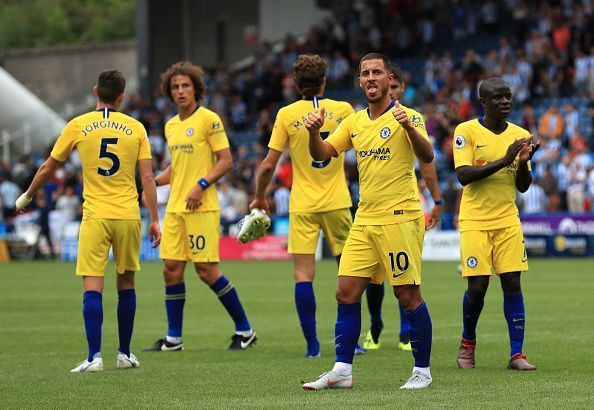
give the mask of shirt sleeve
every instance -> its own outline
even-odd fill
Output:
[[[283,152],[288,142],[289,136],[283,120],[283,110],[280,110],[277,115],[273,128],[270,140],[268,146],[271,149],[281,152]],[[302,126],[305,127],[305,125]]]
[[[473,146],[471,138],[468,134],[464,128],[459,125],[456,128],[454,132],[453,148],[454,160],[454,169],[462,166],[474,166],[474,155]]]
[[[79,131],[76,125],[76,120],[74,119],[67,123],[61,134],[58,138],[50,154],[51,157],[60,162],[65,162],[72,151],[76,145],[76,138]]]
[[[416,111],[410,108],[407,113],[409,117],[410,122],[417,132],[427,139],[429,140],[429,137],[426,128],[424,120],[422,115]]]
[[[208,127],[206,131],[206,139],[212,150],[214,152],[229,148],[229,142],[222,122],[219,116],[214,112],[211,119],[206,126]]]
[[[338,154],[353,148],[351,134],[350,129],[350,125],[352,116],[349,116],[347,119],[343,120],[333,133],[325,140],[327,142],[334,147]]]
[[[145,126],[140,125],[140,131],[141,133],[140,138],[140,142],[139,147],[138,156],[137,160],[150,159],[152,159],[152,157],[150,149],[150,145],[146,131],[144,127]]]

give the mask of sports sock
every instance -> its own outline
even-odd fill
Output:
[[[471,297],[468,291],[465,291],[463,299],[463,329],[462,338],[469,340],[476,340],[476,329],[479,318],[484,305],[484,297],[478,296]]]
[[[103,318],[102,295],[100,292],[94,291],[85,291],[83,297],[83,314],[89,351],[87,360],[91,362],[96,354],[100,353],[101,345],[101,330]]]
[[[302,331],[307,343],[307,351],[309,355],[316,355],[320,352],[320,347],[316,331],[316,302],[312,282],[299,282],[295,284],[295,303]]]
[[[525,315],[525,311],[522,292],[509,294],[504,294],[504,312],[508,327],[510,342],[510,357],[518,353],[522,352],[524,337]]]
[[[183,313],[186,296],[185,282],[182,282],[177,284],[165,286],[165,300],[168,322],[168,327],[167,336],[171,337],[182,338]]]
[[[366,290],[368,309],[370,314],[371,324],[371,332],[374,343],[378,343],[383,326],[381,311],[384,295],[384,283],[380,284],[368,283]]]
[[[119,351],[128,356],[130,355],[130,343],[133,331],[136,306],[136,295],[134,289],[127,289],[125,290],[118,291],[118,305],[117,310],[119,339]]]
[[[431,378],[431,376],[430,367],[418,367],[416,366],[413,368],[413,372],[419,372],[426,376],[426,377]]]
[[[343,376],[348,376],[352,374],[352,363],[350,363],[336,362],[332,370],[335,373],[337,373]]]
[[[423,368],[430,366],[430,361],[432,338],[432,324],[428,309],[424,300],[416,309],[411,312],[405,312],[410,323],[410,341],[414,358],[415,358],[415,366]]]
[[[236,291],[233,286],[224,275],[222,275],[216,282],[211,285],[211,288],[215,293],[235,323],[235,331],[249,331],[251,327],[245,313]]]
[[[410,329],[410,324],[407,318],[404,308],[399,304],[400,318],[400,331],[399,335],[400,339],[401,342],[406,344],[409,343],[410,339],[409,335]]]
[[[335,340],[336,362],[352,364],[355,349],[361,330],[361,303],[354,303],[352,304],[338,304],[337,315],[337,320],[335,326]]]

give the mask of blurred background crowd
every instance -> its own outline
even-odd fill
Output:
[[[543,143],[532,164],[535,182],[525,194],[519,195],[518,204],[522,213],[538,213],[548,211],[591,212],[594,195],[594,160],[591,149],[594,139],[594,18],[591,1],[526,1],[518,0],[474,2],[456,1],[441,18],[434,19],[433,1],[390,1],[367,1],[367,7],[338,14],[311,28],[305,36],[287,35],[282,44],[263,43],[255,56],[237,65],[204,67],[208,93],[203,105],[217,112],[224,121],[234,155],[233,168],[218,185],[222,220],[228,223],[235,222],[245,214],[254,190],[255,170],[265,155],[277,111],[300,97],[292,78],[292,65],[300,53],[317,53],[329,63],[326,97],[349,101],[357,111],[366,105],[357,86],[357,65],[362,56],[372,50],[381,50],[400,66],[407,86],[401,102],[422,113],[435,150],[435,160],[444,201],[442,229],[456,228],[455,216],[461,187],[455,179],[452,148],[453,131],[457,124],[482,114],[475,91],[479,80],[500,75],[511,87],[516,102],[511,120],[527,129]],[[35,200],[42,232],[48,231],[49,212],[60,209],[69,220],[80,218],[82,182],[78,160],[74,155]],[[130,94],[123,110],[141,121],[147,128],[157,174],[168,165],[169,157],[163,130],[165,122],[178,112],[156,86],[151,100]],[[30,181],[40,162],[48,155],[48,151],[20,158],[16,163],[2,165],[0,175],[1,215],[8,225],[14,216],[14,201]],[[268,196],[275,216],[287,216],[292,176],[290,157],[284,154]],[[355,155],[347,153],[346,162],[348,180],[355,207],[358,200],[358,181]],[[424,206],[428,209],[433,205],[423,181],[419,178],[420,192],[426,192]],[[159,196],[163,213],[168,192],[166,187],[160,187]]]

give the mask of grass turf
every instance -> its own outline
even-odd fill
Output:
[[[75,277],[73,263],[23,262],[0,265],[0,400],[2,408],[138,408],[293,407],[490,408],[498,407],[587,408],[594,407],[594,363],[589,355],[594,338],[594,269],[592,260],[563,259],[551,260],[531,260],[531,271],[522,277],[527,313],[527,330],[525,347],[529,360],[540,368],[535,372],[523,373],[506,370],[509,349],[499,281],[494,277],[478,327],[477,369],[467,371],[457,370],[455,361],[461,333],[461,302],[466,283],[458,276],[455,263],[424,263],[423,290],[433,321],[432,387],[418,391],[399,391],[414,365],[411,353],[397,350],[398,315],[395,301],[387,288],[384,303],[384,329],[381,349],[355,358],[355,389],[309,392],[301,390],[301,380],[311,381],[333,366],[333,332],[336,309],[333,292],[336,285],[336,264],[330,261],[319,262],[315,287],[318,310],[318,331],[323,357],[319,359],[304,359],[305,348],[293,302],[292,264],[288,263],[258,262],[222,263],[222,270],[235,285],[259,339],[257,346],[241,353],[224,351],[233,332],[232,322],[214,296],[188,266],[186,274],[187,296],[184,326],[185,352],[145,353],[140,350],[164,335],[166,324],[160,263],[143,263],[137,278],[138,306],[132,348],[141,363],[141,368],[123,371],[115,368],[117,337],[115,275],[107,275],[104,296],[103,353],[105,372],[96,374],[69,374],[70,370],[87,355],[81,309],[81,280]],[[361,343],[370,323],[364,304]]]

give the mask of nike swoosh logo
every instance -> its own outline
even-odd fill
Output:
[[[342,380],[332,381],[328,380],[327,384],[328,388],[331,388],[332,387],[341,381]]]
[[[91,361],[88,365],[81,367],[80,372],[84,372],[93,364]]]
[[[351,138],[355,138],[358,134],[359,133],[352,133],[351,136]]]
[[[512,321],[515,322],[524,321],[524,319],[522,318],[513,318]]]
[[[406,272],[403,272],[399,274],[393,274],[393,278],[396,278],[404,274]]]
[[[253,339],[254,335],[252,333],[252,336],[245,342],[241,341],[240,344],[242,349],[244,349],[248,347]]]
[[[484,145],[477,145],[476,148],[479,149],[484,147],[487,146],[486,144]]]

